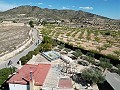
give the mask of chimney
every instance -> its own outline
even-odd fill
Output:
[[[34,72],[30,71],[30,90],[34,90],[34,82],[32,73]]]
[[[32,79],[32,71],[30,71],[30,82]]]

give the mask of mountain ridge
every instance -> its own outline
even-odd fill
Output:
[[[95,15],[101,17],[101,18],[107,18],[107,19],[111,19],[106,17],[108,17],[100,16],[100,15],[98,15],[80,10],[68,10],[68,9],[58,10],[58,9],[48,9],[48,8],[41,8],[37,6],[30,6],[31,5],[19,6],[19,7],[16,7],[9,10],[3,12],[0,12],[0,13],[3,13],[3,14],[15,14],[16,13],[17,14],[27,13],[27,14],[30,14],[30,12],[35,14],[40,14],[40,12],[37,12],[37,11],[48,11],[50,13],[50,11],[53,11],[52,13],[57,12],[57,11],[61,13],[63,12],[63,13],[67,13],[67,12],[69,13],[72,12],[72,14],[82,14],[83,13],[83,14],[86,13],[86,14]],[[41,13],[42,13],[42,12]]]
[[[102,26],[103,27],[107,27],[108,29],[111,25],[113,29],[114,28],[120,28],[120,20],[111,19],[106,17],[90,13],[82,11],[83,10],[74,11],[76,10],[59,10],[55,9],[41,8],[37,6],[33,6],[25,5],[26,6],[22,6],[16,7],[12,9],[2,12],[0,12],[0,19],[7,20],[5,19],[15,18],[19,19],[20,22],[20,19],[31,17],[33,17],[39,19],[39,20],[43,18],[47,19],[50,18],[56,20],[61,20],[68,21],[73,23],[78,24],[89,26],[97,26],[98,28]]]

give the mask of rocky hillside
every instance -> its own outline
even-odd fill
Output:
[[[80,10],[79,11],[69,10],[64,10],[50,9],[45,8],[45,9],[40,8],[36,6],[20,6],[15,8],[14,8],[4,12],[1,12],[2,16],[4,14],[5,15],[9,15],[7,14],[12,15],[14,15],[12,16],[19,14],[26,14],[26,16],[44,17],[48,18],[61,19],[66,19],[81,18],[91,18],[89,17],[96,18],[94,17],[106,19],[108,18],[100,16],[94,14],[85,12]]]
[[[39,7],[35,6],[21,6],[14,8],[7,11],[3,12],[0,13],[0,20],[8,19],[12,19],[15,18],[20,20],[22,17],[22,19],[24,18],[31,19],[32,16],[32,19],[35,18],[38,20],[39,19],[45,18],[46,19],[51,18],[55,20],[63,20],[68,22],[72,22],[72,23],[85,25],[90,26],[97,26],[98,28],[103,27],[113,27],[110,29],[115,28],[120,28],[120,20],[115,20],[105,17],[101,16],[86,12],[79,10],[80,11],[69,10],[65,10],[49,9],[45,8],[43,9]]]

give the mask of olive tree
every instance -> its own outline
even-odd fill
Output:
[[[92,81],[94,83],[103,83],[105,79],[103,75],[102,76],[102,72],[96,69],[97,70],[88,69],[84,69],[86,70],[82,71],[81,77],[86,81],[91,82]]]

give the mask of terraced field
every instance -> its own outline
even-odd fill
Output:
[[[120,56],[120,30],[97,30],[93,28],[72,28],[60,26],[50,25],[46,25],[46,26],[41,29],[40,28],[40,33],[44,35],[47,35],[53,38],[58,40],[69,44],[75,46],[86,49],[87,50],[91,50],[102,54],[109,55],[114,55],[118,57]]]
[[[29,34],[30,28],[29,28],[25,26],[0,26],[0,56],[1,56],[16,49],[25,43],[26,40],[29,39]]]

